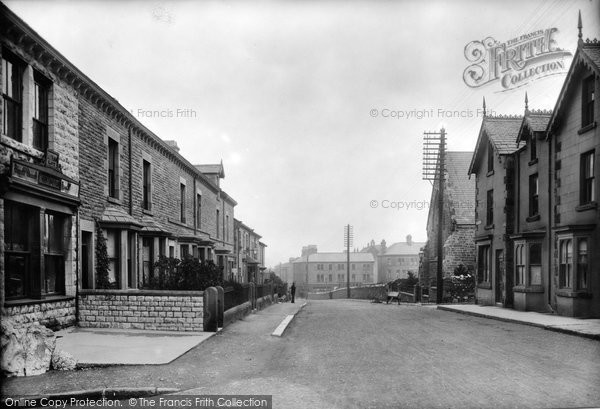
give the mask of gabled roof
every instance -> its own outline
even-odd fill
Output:
[[[597,39],[584,41],[580,38],[577,49],[574,56],[562,88],[560,92],[555,106],[547,127],[548,137],[565,107],[564,103],[572,87],[578,85],[573,85],[573,79],[581,67],[587,68],[595,73],[595,75],[600,76],[600,43]]]
[[[419,252],[421,247],[422,247],[426,244],[422,242],[411,242],[410,244],[406,242],[399,242],[393,244],[386,249],[384,256],[409,255],[417,255]]]
[[[551,116],[552,116],[552,111],[540,110],[527,110],[525,116],[522,121],[520,129],[516,139],[516,143],[522,142],[526,144],[526,136],[529,132],[534,133],[545,133]]]
[[[515,142],[522,123],[523,117],[519,115],[513,116],[506,116],[500,115],[498,116],[484,116],[475,149],[468,170],[468,174],[475,173],[475,170],[484,148],[488,145],[485,142],[489,140],[495,151],[498,155],[510,155],[522,147]]]

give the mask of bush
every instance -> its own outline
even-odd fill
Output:
[[[452,300],[457,299],[459,303],[467,301],[474,295],[475,281],[474,274],[468,270],[465,266],[461,264],[454,271],[453,276],[448,279],[444,283],[445,292],[449,295]]]
[[[182,260],[175,258],[160,256],[158,260],[154,263],[154,274],[150,278],[147,289],[202,291],[211,286],[225,286],[222,276],[222,269],[215,265],[212,261],[202,262],[197,258],[187,257]]]

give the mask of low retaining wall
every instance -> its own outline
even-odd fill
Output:
[[[3,309],[2,316],[11,317],[14,322],[23,324],[37,322],[44,326],[53,330],[57,330],[76,324],[76,316],[75,297],[69,298],[63,298],[55,300],[48,300],[30,301],[26,304],[18,305],[8,305]]]
[[[187,331],[203,331],[203,291],[197,291],[111,290],[81,290],[79,294],[79,312],[78,321],[80,327],[137,329],[152,330]]]
[[[238,320],[242,319],[246,316],[252,313],[252,305],[250,301],[244,303],[229,309],[224,312],[224,327]],[[260,310],[265,308],[272,304],[274,300],[272,296],[267,296],[256,299],[257,310]]]
[[[387,295],[386,286],[382,284],[382,286],[351,287],[351,299],[366,299],[371,300],[377,298],[385,300]],[[347,288],[341,288],[329,292],[321,293],[309,293],[308,298],[312,300],[337,299],[347,299]]]

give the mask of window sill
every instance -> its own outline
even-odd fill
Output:
[[[489,282],[482,282],[477,284],[477,288],[484,289],[491,289],[492,287],[491,283]]]
[[[522,293],[544,293],[545,291],[544,286],[540,285],[534,285],[528,286],[521,285],[513,287],[513,291],[515,292]]]
[[[494,170],[490,170],[492,171],[488,171],[486,174],[487,177],[494,175]]]
[[[170,223],[183,227],[188,228],[192,228],[192,227],[185,223],[178,220],[173,220],[175,219],[168,218],[169,223]]]
[[[110,196],[109,197],[108,195],[107,200],[110,203],[117,204],[121,204],[121,200]]]
[[[591,123],[585,126],[584,126],[577,131],[578,135],[581,135],[597,127],[597,122],[595,121]]]
[[[45,298],[37,299],[30,298],[26,298],[11,300],[6,300],[4,304],[5,308],[20,306],[25,305],[29,305],[47,303],[53,302],[74,300],[76,298],[72,296],[58,295],[52,295]]]
[[[484,230],[490,230],[494,229],[494,224],[492,224],[484,226]]]
[[[142,213],[146,215],[152,216],[154,215],[152,211],[150,210],[142,209]]]
[[[579,212],[597,209],[598,205],[598,203],[596,202],[591,202],[589,203],[580,205],[575,208],[576,211]]]
[[[526,220],[528,222],[532,222],[539,221],[540,219],[540,215],[538,214],[527,217]]]
[[[592,298],[592,294],[584,290],[559,289],[558,291],[557,289],[556,295],[560,297],[571,298],[577,298],[590,299]]]
[[[538,158],[536,158],[528,162],[529,167],[530,166],[534,165],[538,163]]]

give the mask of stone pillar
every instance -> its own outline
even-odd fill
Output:
[[[217,326],[221,328],[224,327],[224,291],[223,287],[219,286],[216,287],[217,293]]]
[[[216,332],[218,328],[218,321],[217,323],[218,315],[217,311],[218,297],[218,290],[214,287],[208,287],[204,292],[204,316],[203,323],[204,331],[212,332]]]
[[[256,288],[255,283],[251,282],[250,284],[249,282],[249,301],[251,305],[252,310],[256,309]]]

